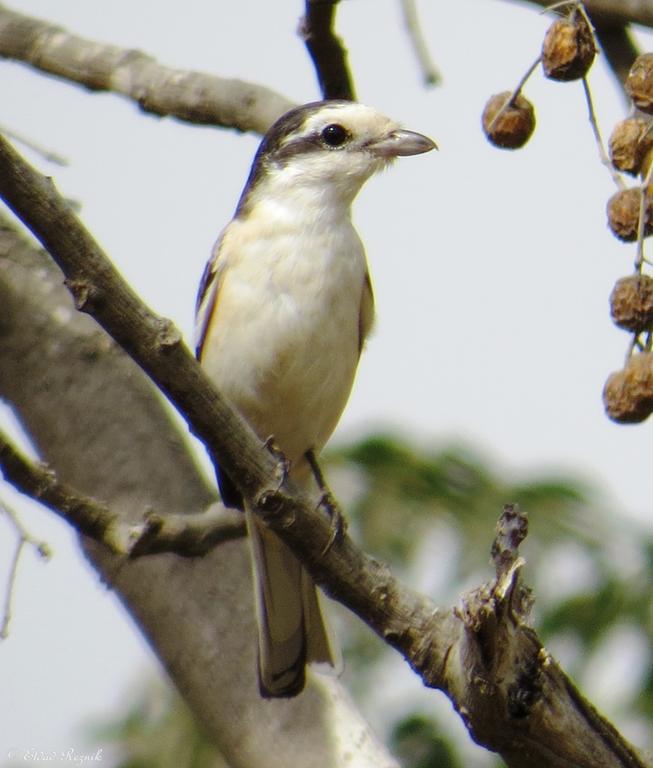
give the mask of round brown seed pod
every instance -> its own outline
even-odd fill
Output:
[[[625,84],[626,90],[632,99],[636,107],[649,114],[653,114],[653,54],[649,53],[640,55],[636,58],[631,68]]]
[[[493,95],[487,102],[482,115],[482,124],[485,135],[491,143],[500,148],[513,149],[522,147],[529,139],[535,128],[535,113],[532,104],[521,94],[516,97],[512,103],[508,104],[512,92],[506,91]]]
[[[653,328],[653,278],[643,274],[634,274],[622,278],[617,281],[610,296],[611,316],[616,325],[626,330],[637,333]]]
[[[603,401],[607,415],[613,420],[620,423],[638,423],[646,419],[653,411],[653,355],[649,353],[640,353],[630,357],[624,369],[611,374],[607,379],[603,392]]]
[[[623,241],[630,242],[637,240],[641,192],[640,188],[629,188],[618,192],[609,199],[607,206],[608,225],[615,236]],[[645,224],[644,235],[648,236],[653,233],[653,228],[651,224],[651,214],[653,206],[649,199],[645,215]]]
[[[542,48],[542,65],[545,76],[551,79],[559,81],[573,81],[585,76],[593,62],[596,52],[593,35],[584,17],[576,12],[571,18],[559,19],[553,22],[547,31]]]
[[[645,159],[653,146],[653,125],[648,121],[641,118],[628,118],[616,124],[609,139],[609,153],[612,164],[617,170],[635,175],[644,171]]]

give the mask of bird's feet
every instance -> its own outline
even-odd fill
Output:
[[[273,435],[271,435],[263,442],[263,447],[270,453],[277,463],[275,473],[278,480],[278,484],[277,491],[279,491],[287,479],[290,471],[290,461],[289,461],[276,443]]]
[[[305,455],[317,484],[321,492],[318,508],[324,509],[329,517],[331,524],[331,534],[322,552],[323,556],[327,554],[335,542],[345,534],[347,529],[347,522],[338,503],[328,487],[314,452],[311,448]]]

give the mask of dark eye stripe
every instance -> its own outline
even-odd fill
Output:
[[[241,216],[246,212],[250,189],[256,185],[266,173],[266,168],[275,165],[283,167],[291,157],[304,153],[318,150],[325,151],[324,141],[319,133],[301,135],[287,142],[287,137],[300,130],[312,116],[326,106],[337,107],[344,107],[352,105],[350,101],[334,100],[330,101],[315,102],[298,107],[282,116],[268,131],[260,145],[254,159],[247,182],[236,209],[235,216]]]

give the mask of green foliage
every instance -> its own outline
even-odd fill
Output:
[[[487,563],[493,527],[504,504],[517,502],[528,511],[535,534],[542,539],[559,536],[586,505],[588,493],[577,480],[556,477],[531,479],[527,482],[512,483],[498,476],[482,459],[467,448],[454,446],[438,451],[425,451],[389,435],[375,435],[331,454],[330,461],[335,465],[354,467],[360,472],[363,490],[349,512],[358,522],[364,547],[399,566],[404,565],[413,555],[422,538],[420,534],[438,518],[455,527],[465,540],[461,564],[461,576]]]
[[[437,723],[433,720],[421,715],[410,715],[394,725],[390,738],[390,744],[394,753],[401,761],[404,768],[458,768],[462,768],[463,763],[458,760],[454,751],[442,734]]]

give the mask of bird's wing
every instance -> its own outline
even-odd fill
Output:
[[[359,342],[358,346],[359,352],[359,356],[362,351],[366,340],[373,326],[374,320],[374,297],[369,272],[366,272],[362,291],[359,315]]]
[[[203,346],[210,321],[216,306],[221,283],[220,279],[225,269],[226,263],[223,246],[225,239],[225,233],[223,233],[215,244],[211,257],[207,263],[200,282],[196,303],[195,328],[195,350],[197,359],[201,360]]]

